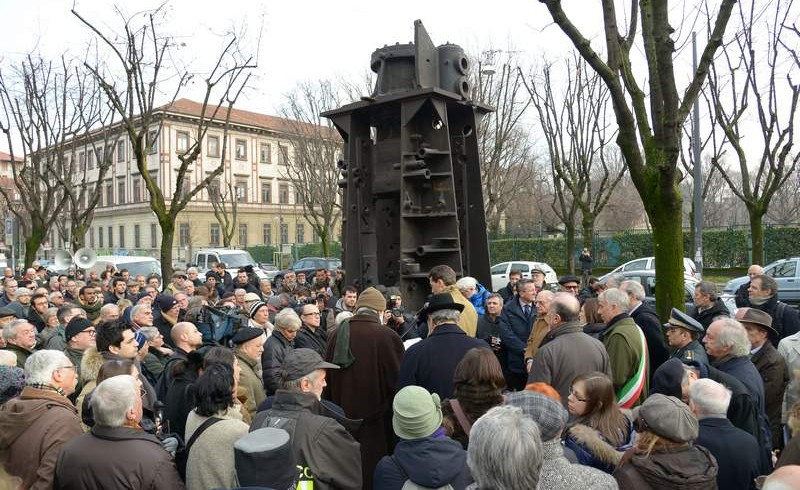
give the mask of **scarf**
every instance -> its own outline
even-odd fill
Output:
[[[337,335],[332,362],[342,368],[346,368],[352,365],[356,360],[350,347],[350,340],[349,319],[347,319],[338,327],[336,335]]]

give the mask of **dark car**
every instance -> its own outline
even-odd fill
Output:
[[[627,280],[635,280],[641,283],[645,291],[645,298],[644,302],[649,304],[655,307],[655,294],[657,283],[654,270],[641,270],[637,271],[628,271],[618,272],[613,275],[622,275]],[[694,307],[693,295],[695,288],[699,281],[693,278],[684,276],[685,305],[687,313],[694,311]],[[609,275],[600,280],[604,284]]]
[[[275,288],[280,288],[284,276],[288,271],[292,271],[296,273],[305,273],[307,277],[313,277],[317,269],[324,268],[332,271],[341,266],[341,259],[332,257],[307,257],[299,259],[290,266],[289,269],[282,271],[275,275],[273,282]]]

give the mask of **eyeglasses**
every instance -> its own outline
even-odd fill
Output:
[[[580,288],[576,285],[565,285],[564,288],[566,289],[573,290],[577,290]]]
[[[80,332],[81,333],[85,333],[89,335],[90,336],[96,336],[97,332],[95,329],[87,329]]]
[[[145,389],[141,388],[139,388],[139,394],[142,399],[147,393],[147,391]]]
[[[577,401],[585,403],[589,401],[588,400],[587,398],[581,398],[575,390],[571,388],[570,391],[570,395],[572,395]]]

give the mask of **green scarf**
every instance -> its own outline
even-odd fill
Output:
[[[336,334],[337,335],[332,362],[342,368],[346,368],[352,365],[356,360],[350,348],[350,340],[349,319],[346,319],[338,328]]]

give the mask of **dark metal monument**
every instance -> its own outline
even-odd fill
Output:
[[[344,176],[339,185],[344,189],[343,236],[343,261],[347,281],[359,288],[380,284],[400,287],[404,306],[409,309],[420,309],[430,291],[427,274],[434,265],[447,264],[460,276],[470,275],[490,287],[488,245],[479,164],[477,130],[480,117],[493,109],[469,100],[471,88],[467,76],[471,65],[460,46],[449,44],[434,46],[421,22],[416,20],[414,44],[398,44],[377,49],[372,55],[371,68],[378,75],[374,94],[359,101],[322,114],[332,120],[345,142],[344,159],[338,163]]]

